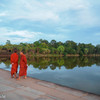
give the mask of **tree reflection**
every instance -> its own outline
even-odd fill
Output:
[[[27,57],[28,65],[32,65],[33,67],[38,69],[41,70],[49,68],[52,70],[55,70],[57,68],[61,69],[61,67],[65,67],[67,69],[72,69],[76,67],[80,67],[78,68],[83,67],[90,67],[94,64],[97,64],[95,65],[100,66],[100,57]],[[0,65],[2,62],[7,66],[5,67],[10,68],[10,58],[0,58]]]
[[[5,64],[6,68],[10,68],[10,59],[8,58],[0,58],[0,64],[3,62]]]

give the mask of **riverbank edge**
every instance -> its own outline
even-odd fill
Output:
[[[29,78],[33,80],[36,80],[45,82],[53,84],[64,88],[70,89],[70,90],[82,93],[90,95],[99,96],[100,96],[99,94],[96,94],[88,92],[81,90],[73,88],[59,84],[48,81],[44,80],[42,80],[28,76],[26,77]],[[10,75],[10,71],[2,69],[1,67],[0,70],[7,72],[9,72]],[[18,74],[17,73],[17,75],[18,75]]]

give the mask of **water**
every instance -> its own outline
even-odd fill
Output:
[[[28,76],[42,80],[44,80],[58,84],[81,90],[92,93],[100,95],[100,57],[64,57],[66,58],[62,57],[56,58],[57,57],[49,58],[50,57],[41,58],[37,57],[39,58],[30,57],[29,59],[28,57]],[[10,71],[11,69],[11,67],[9,58],[0,58],[0,68]]]

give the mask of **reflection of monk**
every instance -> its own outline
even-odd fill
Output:
[[[26,78],[27,74],[27,61],[26,57],[23,53],[23,51],[21,51],[20,54],[21,55],[20,64],[19,76],[18,80],[20,80],[20,77],[23,76],[24,76],[25,80],[27,77]]]
[[[11,70],[11,75],[12,79],[14,74],[14,78],[16,78],[16,76],[18,65],[18,57],[17,50],[15,49],[13,54],[11,56],[10,60],[12,65]]]

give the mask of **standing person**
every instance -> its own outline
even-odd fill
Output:
[[[11,54],[11,56],[10,60],[12,65],[11,70],[11,76],[13,79],[13,75],[15,79],[16,77],[16,75],[18,67],[18,58],[17,49],[15,47],[14,52],[15,53]]]
[[[17,80],[20,80],[20,77],[23,76],[24,76],[25,80],[27,77],[27,61],[26,56],[25,56],[23,51],[21,51],[20,54],[21,55],[20,64],[19,77]]]

